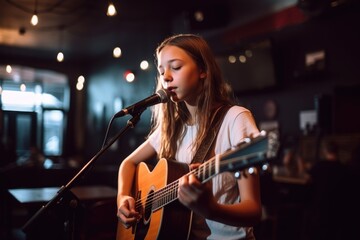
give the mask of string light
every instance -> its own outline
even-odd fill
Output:
[[[125,70],[124,77],[127,82],[133,82],[135,79],[135,75],[132,71],[128,70],[126,72]]]
[[[121,56],[122,52],[120,47],[115,47],[113,50],[113,57],[115,58],[119,58]]]
[[[234,55],[230,55],[228,58],[228,62],[231,63],[235,63],[236,61],[236,57]]]
[[[111,17],[116,15],[117,13],[116,9],[113,3],[111,2],[110,2],[107,9],[107,16],[110,16]]]
[[[80,91],[82,90],[84,86],[85,80],[84,76],[80,75],[77,80],[76,88],[79,92]]]
[[[59,62],[63,62],[64,58],[64,55],[60,50],[57,55],[57,61]]]
[[[10,74],[12,72],[12,68],[11,65],[6,65],[6,72]]]
[[[148,61],[144,60],[142,62],[141,60],[140,67],[142,70],[145,70],[149,68],[149,64]]]

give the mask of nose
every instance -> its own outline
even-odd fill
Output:
[[[173,80],[172,79],[171,72],[167,70],[165,70],[162,76],[163,77],[163,81],[165,82],[169,82]]]

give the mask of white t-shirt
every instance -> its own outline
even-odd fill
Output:
[[[246,138],[257,135],[259,132],[251,112],[246,108],[239,106],[232,106],[226,114],[219,130],[215,145],[215,154],[221,154],[230,149],[234,148]],[[212,178],[213,188],[213,193],[219,202],[225,204],[231,204],[239,202],[239,194],[237,181],[233,173],[224,172]],[[210,220],[206,220],[207,224],[211,231],[211,235],[207,239],[229,240],[242,239],[254,239],[252,228],[238,227],[231,226]],[[195,153],[192,150],[192,145],[197,133],[197,125],[191,125],[193,126],[186,125],[186,134],[181,142],[178,143],[178,151],[176,155],[176,160],[182,162],[190,164],[191,161]],[[152,145],[158,153],[159,148],[159,131],[155,131],[149,138]]]

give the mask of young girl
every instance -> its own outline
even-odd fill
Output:
[[[206,41],[200,36],[189,34],[178,34],[165,39],[156,50],[156,60],[158,72],[157,90],[166,89],[170,96],[171,101],[157,105],[152,108],[153,123],[151,132],[147,140],[125,159],[120,165],[118,179],[118,217],[122,226],[128,229],[141,220],[144,212],[137,210],[134,198],[131,193],[137,165],[155,157],[171,159],[188,164],[190,169],[196,168],[200,164],[191,164],[193,157],[209,131],[211,119],[215,111],[221,106],[232,105],[224,117],[212,149],[212,155],[221,154],[237,145],[248,137],[255,137],[260,133],[250,111],[240,106],[235,105],[231,89],[224,79],[212,53]],[[261,207],[259,178],[258,174],[246,175],[246,177],[235,178],[233,173],[225,172],[218,175],[202,185],[194,174],[186,174],[179,178],[178,196],[179,202],[193,212],[192,218],[189,239],[255,239],[252,226],[261,219]]]

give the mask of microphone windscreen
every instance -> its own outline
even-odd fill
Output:
[[[159,96],[161,100],[161,103],[165,103],[169,101],[169,97],[170,95],[169,91],[168,91],[165,89],[161,89],[157,91],[157,93]]]

